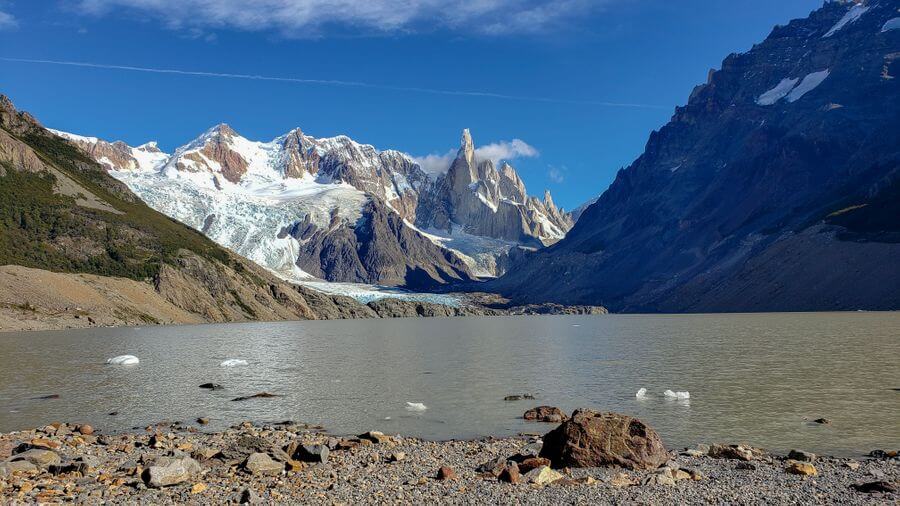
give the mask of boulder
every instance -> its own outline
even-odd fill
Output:
[[[630,469],[654,469],[669,461],[669,456],[659,435],[651,428],[638,419],[622,414],[581,409],[573,413],[572,418],[544,436],[543,445],[540,456],[551,460],[553,467],[598,467],[615,465]]]
[[[201,469],[200,465],[193,459],[189,457],[161,457],[151,466],[146,469],[143,477],[148,487],[159,488],[174,485],[187,481],[200,473]]]
[[[566,421],[569,417],[557,407],[547,406],[539,406],[528,410],[524,413],[523,417],[525,420],[546,422],[551,423],[560,423]]]
[[[275,461],[267,453],[254,453],[249,455],[243,465],[244,469],[254,475],[279,475],[284,469],[284,464]]]
[[[515,395],[509,395],[504,397],[504,401],[511,401],[528,400],[532,400],[536,398],[531,394],[517,394]]]
[[[816,468],[811,464],[807,462],[802,462],[794,460],[788,460],[785,469],[786,473],[807,476],[814,476],[818,474]]]
[[[319,463],[323,463],[327,462],[329,455],[329,450],[327,446],[323,445],[299,445],[293,454],[292,458],[304,462]]]

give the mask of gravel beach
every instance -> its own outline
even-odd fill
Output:
[[[105,435],[91,427],[62,424],[0,435],[0,497],[3,503],[138,503],[142,504],[279,503],[343,504],[371,503],[530,504],[644,503],[657,504],[712,503],[803,503],[897,503],[900,462],[893,451],[858,460],[795,454],[792,460],[755,449],[745,455],[751,460],[710,457],[715,452],[704,447],[670,454],[672,459],[660,469],[636,472],[616,467],[546,469],[537,455],[543,442],[538,434],[502,439],[434,442],[374,432],[352,437],[338,437],[324,433],[319,427],[290,423],[262,427],[248,422],[219,433],[202,433],[202,419],[195,424],[160,424],[129,433]],[[511,480],[509,471],[497,473],[508,460],[517,461],[521,474]],[[798,466],[816,475],[793,474]],[[536,424],[535,429],[550,430],[554,425]],[[856,490],[863,484],[876,491]]]

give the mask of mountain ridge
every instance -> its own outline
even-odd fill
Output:
[[[564,239],[546,249],[521,256],[505,276],[478,290],[495,290],[518,301],[588,302],[608,305],[613,311],[658,312],[900,309],[900,262],[897,241],[898,221],[894,201],[898,194],[900,130],[900,99],[895,62],[900,54],[900,30],[890,29],[900,7],[900,2],[829,2],[805,18],[774,28],[766,40],[744,53],[729,55],[705,83],[695,87],[686,106],[678,107],[669,123],[651,134],[643,154],[627,168],[620,171],[608,189],[586,209]]]
[[[497,171],[489,160],[474,160],[474,144],[467,129],[464,133],[459,153],[471,155],[465,161],[473,166],[465,184],[448,187],[446,173],[433,176],[423,171],[414,158],[397,150],[380,150],[344,136],[313,138],[296,128],[268,142],[249,141],[225,124],[218,124],[170,154],[159,152],[154,144],[135,149],[122,143],[54,131],[84,150],[137,193],[153,207],[201,231],[223,245],[288,278],[301,280],[314,276],[327,280],[372,283],[429,289],[441,284],[472,281],[477,277],[501,273],[511,248],[540,248],[561,238],[572,223],[571,216],[557,208],[547,192],[543,201],[527,195],[523,181],[507,162]],[[377,216],[395,214],[402,219],[376,236],[358,228],[367,223],[387,223]],[[266,215],[264,227],[244,214]],[[394,252],[389,256],[368,254],[378,250]],[[243,233],[228,222],[236,222],[249,232]],[[467,212],[454,212],[463,206]]]

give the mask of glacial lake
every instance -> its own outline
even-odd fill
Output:
[[[656,429],[670,449],[715,442],[745,442],[779,452],[798,447],[813,452],[846,456],[900,445],[900,313],[546,316],[291,322],[78,330],[0,334],[0,432],[29,428],[57,421],[88,423],[108,433],[168,420],[190,422],[201,416],[212,420],[203,430],[215,430],[244,421],[277,422],[284,420],[321,424],[332,434],[356,434],[369,429],[431,439],[471,438],[549,431],[554,425],[522,421],[522,412],[537,405],[555,405],[568,412],[580,406],[637,415]],[[138,356],[140,365],[111,367],[105,360],[124,353]],[[666,389],[691,392],[688,401],[663,398]],[[280,396],[236,402],[231,399],[264,391]],[[536,400],[504,401],[506,395],[532,393]],[[221,367],[226,359],[246,359],[247,366]],[[208,382],[223,384],[225,390],[209,391],[197,387]],[[425,404],[425,411],[409,411],[407,402]],[[634,397],[640,387],[649,390],[646,400]],[[832,421],[827,426],[811,422],[821,416]]]

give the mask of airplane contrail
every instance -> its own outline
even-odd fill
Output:
[[[187,70],[120,65],[87,62],[0,57],[0,61],[23,63],[56,65],[139,72],[218,78],[240,79],[334,86],[350,87],[456,96],[488,98],[506,100],[611,107],[654,109],[670,109],[670,107],[661,105],[602,101],[562,99],[548,97],[522,96],[480,91],[463,91],[377,84],[354,81],[286,77]]]

